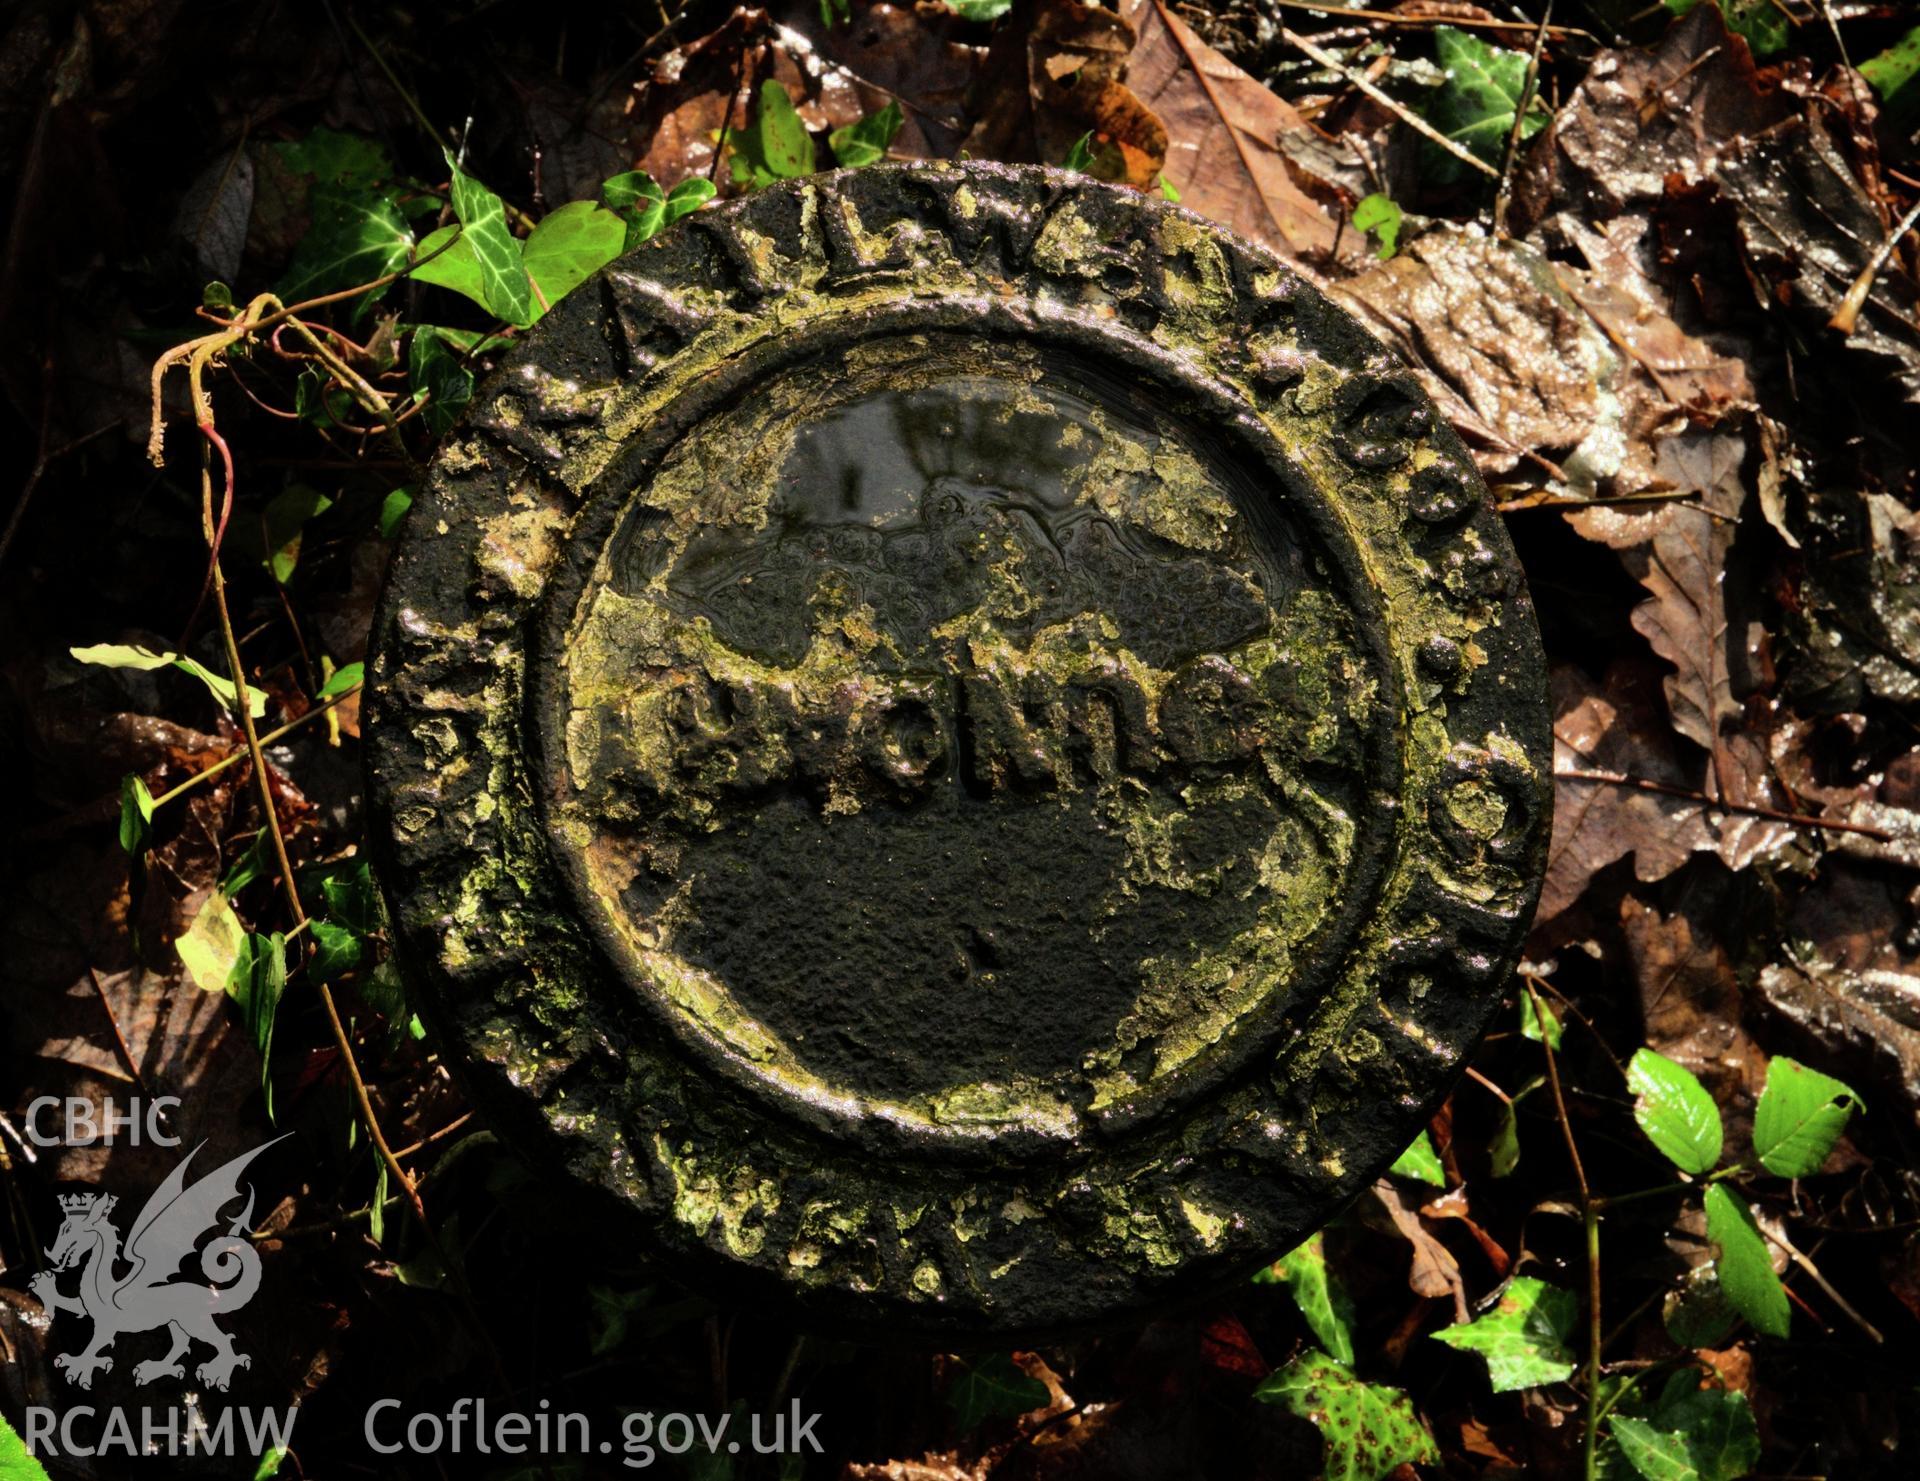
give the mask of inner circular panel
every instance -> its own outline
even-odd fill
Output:
[[[1149,388],[1032,344],[901,334],[793,366],[695,425],[633,494],[573,611],[549,733],[551,833],[635,988],[690,1046],[816,1118],[1069,1136],[1104,1109],[1166,1097],[1256,1020],[1269,1021],[1335,943],[1361,834],[1382,822],[1361,812],[1382,680],[1337,576],[1268,467]]]

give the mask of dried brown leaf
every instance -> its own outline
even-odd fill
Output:
[[[1319,264],[1330,260],[1341,234],[1339,218],[1305,192],[1290,173],[1279,139],[1312,131],[1296,110],[1200,39],[1164,0],[1124,0],[1122,12],[1139,33],[1129,73],[1133,91],[1163,120],[1170,137],[1164,172],[1186,206],[1289,257]],[[1364,246],[1360,234],[1348,232],[1346,252],[1357,258]]]
[[[1126,83],[1135,38],[1134,26],[1116,12],[1070,0],[1043,0],[1029,36],[1029,72],[1036,145],[1043,160],[1056,163],[1065,158],[1075,140],[1090,132],[1109,149],[1097,151],[1096,159],[1113,161],[1109,177],[1141,189],[1155,188],[1167,158],[1168,130],[1153,110]]]

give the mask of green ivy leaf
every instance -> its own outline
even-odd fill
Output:
[[[347,927],[328,921],[316,920],[309,923],[315,949],[308,961],[308,979],[316,984],[332,981],[359,965],[365,954],[365,942],[358,933]]]
[[[1457,1349],[1480,1352],[1486,1359],[1492,1390],[1498,1394],[1560,1381],[1572,1375],[1577,1359],[1566,1341],[1577,1320],[1575,1295],[1533,1277],[1520,1276],[1511,1280],[1493,1309],[1470,1323],[1453,1325],[1434,1333],[1433,1338]]]
[[[1542,1042],[1555,1051],[1560,1049],[1564,1035],[1564,1027],[1550,1006],[1538,998],[1531,989],[1523,987],[1520,994],[1521,1030],[1524,1037],[1535,1042]]]
[[[280,142],[271,146],[290,173],[309,176],[318,183],[349,187],[368,188],[393,178],[395,172],[384,148],[373,139],[318,126],[300,140]]]
[[[1323,1234],[1317,1233],[1286,1255],[1272,1267],[1276,1277],[1286,1285],[1307,1324],[1324,1349],[1339,1362],[1350,1365],[1355,1361],[1351,1333],[1352,1307],[1342,1286],[1332,1273],[1325,1258]]]
[[[154,801],[143,780],[136,774],[128,774],[122,777],[118,840],[125,853],[134,858],[142,856],[150,845]]]
[[[1500,164],[1524,89],[1529,57],[1522,53],[1495,47],[1466,31],[1439,25],[1434,32],[1437,59],[1447,78],[1427,108],[1427,118],[1439,131],[1489,164]],[[1464,167],[1450,155],[1435,149],[1431,160],[1434,171],[1443,182],[1458,179]],[[1546,124],[1546,114],[1530,110],[1522,126],[1521,138],[1528,139]]]
[[[1446,1179],[1443,1166],[1428,1132],[1423,1130],[1416,1139],[1394,1162],[1389,1169],[1392,1174],[1407,1177],[1438,1187],[1444,1187]]]
[[[285,935],[277,933],[247,935],[225,981],[225,990],[241,1008],[244,1021],[262,1057],[261,1083],[270,1122],[274,1116],[271,1053],[275,1019],[286,981]]]
[[[545,313],[594,273],[620,255],[625,246],[626,225],[618,215],[590,201],[576,201],[557,208],[539,222],[524,243],[522,255],[523,268],[535,291],[537,313]]]
[[[413,266],[411,276],[418,281],[447,288],[463,295],[489,313],[485,283],[471,243],[463,234],[463,228],[456,222],[437,228],[420,241],[412,256]]]
[[[477,299],[497,318],[517,326],[529,325],[537,315],[528,279],[521,257],[521,247],[508,229],[502,198],[460,170],[450,154],[444,155],[450,172],[452,204],[462,227],[461,239],[476,268],[481,291]]]
[[[383,923],[380,904],[368,862],[361,860],[327,875],[322,881],[321,889],[329,918],[362,934],[371,934],[379,930]]]
[[[819,0],[819,13],[823,27],[830,29],[837,23],[848,23],[851,18],[851,0]]]
[[[904,122],[904,116],[897,101],[890,101],[884,108],[853,123],[834,130],[830,133],[828,142],[836,160],[842,167],[857,168],[869,166],[882,160]]]
[[[1720,1249],[1716,1267],[1720,1286],[1735,1309],[1763,1334],[1781,1338],[1788,1336],[1791,1312],[1784,1288],[1773,1268],[1768,1247],[1745,1200],[1722,1184],[1709,1185],[1704,1196],[1708,1238]]]
[[[1508,1177],[1516,1170],[1521,1155],[1516,1107],[1512,1100],[1501,1104],[1499,1123],[1489,1143],[1490,1173],[1496,1179]]]
[[[1652,1415],[1644,1417],[1614,1414],[1609,1425],[1624,1457],[1646,1481],[1737,1481],[1758,1465],[1761,1449],[1756,1422],[1744,1395],[1717,1389],[1702,1389],[1693,1370],[1684,1370],[1670,1378]]]
[[[1404,1464],[1430,1463],[1439,1460],[1439,1450],[1405,1393],[1395,1388],[1362,1382],[1346,1367],[1320,1352],[1309,1352],[1262,1382],[1255,1391],[1255,1399],[1284,1406],[1288,1411],[1314,1424],[1324,1436],[1324,1481],[1379,1481]]]
[[[379,964],[357,984],[361,998],[388,1022],[396,1042],[403,1037],[418,1040],[425,1038],[424,1026],[408,1007],[404,980],[391,961]]]
[[[1765,58],[1786,49],[1791,36],[1791,24],[1787,16],[1779,7],[1778,0],[1718,0],[1728,31],[1745,39],[1754,57]],[[1667,9],[1676,16],[1684,16],[1694,9],[1700,0],[1665,0]]]
[[[694,177],[682,181],[667,192],[665,224],[669,225],[698,209],[712,199],[718,190],[711,180],[703,177]]]
[[[645,1286],[635,1290],[623,1291],[600,1285],[589,1285],[587,1291],[591,1305],[589,1326],[590,1354],[598,1358],[616,1350],[626,1341],[631,1319],[654,1304],[656,1299],[655,1287]]]
[[[1892,46],[1860,64],[1858,70],[1884,101],[1889,99],[1907,85],[1920,70],[1920,26],[1915,26]]]
[[[1403,222],[1403,211],[1389,196],[1376,192],[1362,199],[1353,210],[1352,223],[1355,228],[1373,235],[1377,243],[1376,256],[1382,260],[1390,259],[1397,251],[1398,239]],[[1522,1002],[1523,1012],[1530,998],[1523,990]]]
[[[1797,1179],[1819,1171],[1854,1111],[1863,1105],[1850,1086],[1781,1055],[1770,1061],[1765,1087],[1756,1109],[1753,1136],[1754,1149],[1763,1167],[1779,1176]]]
[[[948,9],[967,21],[982,23],[991,23],[1011,11],[1013,0],[945,0]]]
[[[422,403],[421,417],[430,434],[438,439],[452,427],[471,400],[475,382],[475,376],[456,355],[436,327],[420,326],[414,330],[409,346],[408,361],[409,386],[416,400]]]
[[[946,1396],[960,1434],[970,1433],[989,1418],[1011,1418],[1045,1407],[1051,1399],[1045,1385],[1027,1375],[1005,1355],[997,1355],[975,1362],[963,1364],[949,1386]]]
[[[310,197],[311,226],[297,245],[288,268],[275,291],[282,300],[291,303],[354,287],[402,270],[409,263],[414,236],[389,195],[359,187],[317,183]]]
[[[612,177],[602,183],[601,200],[623,222],[625,230],[623,249],[629,250],[654,236],[666,223],[666,193],[646,172],[635,171]]]
[[[1644,1047],[1635,1053],[1628,1070],[1628,1086],[1636,1096],[1634,1115],[1640,1127],[1657,1148],[1685,1173],[1699,1175],[1710,1171],[1718,1161],[1724,1144],[1721,1117],[1712,1099],[1692,1073],[1670,1059]]]

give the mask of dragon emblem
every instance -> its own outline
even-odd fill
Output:
[[[242,1308],[257,1293],[261,1259],[243,1233],[251,1221],[254,1197],[249,1187],[245,1209],[199,1252],[200,1270],[213,1285],[173,1279],[205,1234],[218,1228],[221,1210],[238,1197],[245,1167],[284,1136],[229,1161],[188,1186],[187,1173],[199,1146],[178,1164],[140,1210],[121,1249],[119,1231],[109,1217],[117,1201],[112,1194],[62,1195],[63,1224],[47,1255],[53,1269],[36,1274],[29,1287],[49,1315],[64,1311],[93,1318],[93,1335],[84,1351],[57,1356],[54,1363],[77,1386],[90,1389],[96,1372],[111,1371],[113,1359],[107,1350],[119,1335],[167,1327],[173,1344],[164,1356],[140,1362],[134,1369],[135,1382],[145,1385],[163,1377],[185,1378],[182,1360],[196,1339],[215,1350],[195,1371],[208,1388],[227,1390],[234,1369],[251,1365],[214,1319]],[[77,1295],[58,1290],[57,1273],[81,1265]]]

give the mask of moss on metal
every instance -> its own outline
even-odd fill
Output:
[[[414,509],[380,615],[367,733],[381,863],[405,959],[467,1080],[504,1129],[701,1277],[796,1300],[822,1322],[931,1333],[1046,1333],[1122,1317],[1240,1275],[1313,1229],[1405,1146],[1487,1022],[1533,907],[1547,829],[1549,737],[1537,634],[1509,546],[1464,453],[1406,372],[1326,299],[1264,253],[1167,204],[1050,171],[972,165],[883,168],[792,183],[686,220],[565,300],[483,393]]]

